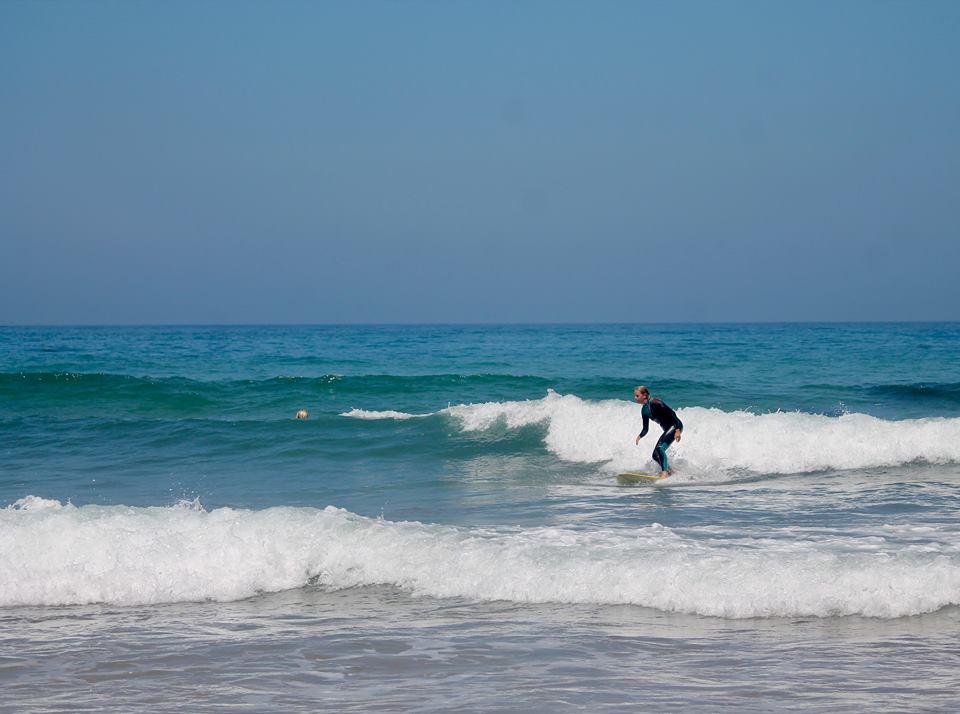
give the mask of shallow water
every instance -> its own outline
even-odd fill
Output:
[[[333,592],[306,588],[229,603],[204,603],[122,608],[99,606],[7,610],[0,618],[5,655],[0,675],[8,710],[77,710],[101,708],[149,711],[205,710],[444,711],[545,711],[578,708],[615,711],[949,711],[956,707],[960,612],[954,607],[918,617],[890,619],[851,617],[729,620],[668,613],[634,606],[532,605],[413,597],[390,586],[370,586]]]

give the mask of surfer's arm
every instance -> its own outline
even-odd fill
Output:
[[[649,418],[644,409],[642,413],[643,425],[641,433],[636,437],[635,444],[639,444],[640,439],[641,439],[647,434],[649,427]]]

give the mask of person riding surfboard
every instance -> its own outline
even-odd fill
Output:
[[[660,478],[666,478],[671,472],[666,450],[674,441],[679,442],[682,434],[683,426],[675,411],[658,398],[651,398],[649,390],[646,386],[641,385],[634,388],[634,400],[642,405],[642,413],[643,424],[641,433],[635,438],[635,444],[639,446],[639,441],[647,434],[650,419],[656,421],[664,430],[655,447],[652,456],[661,469]]]

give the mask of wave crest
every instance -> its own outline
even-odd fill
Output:
[[[676,410],[685,425],[682,441],[671,447],[670,457],[687,472],[712,473],[719,471],[746,471],[769,474],[799,473],[825,470],[871,468],[900,465],[918,461],[933,463],[960,463],[960,418],[934,417],[893,421],[856,413],[833,416],[788,412],[757,414],[744,411],[726,412],[715,408],[689,407]],[[464,432],[484,431],[500,424],[511,430],[533,424],[546,424],[545,447],[564,461],[589,463],[606,462],[611,469],[633,469],[652,462],[651,454],[660,430],[654,422],[638,448],[634,443],[642,423],[639,406],[622,400],[593,401],[549,391],[544,399],[455,405],[435,413],[453,418]],[[390,412],[364,412],[363,418],[408,418],[415,416]]]
[[[186,601],[231,600],[314,584],[331,589],[380,584],[393,585],[417,595],[538,603],[544,602],[629,604],[722,617],[815,616],[856,615],[895,617],[928,612],[960,602],[960,552],[955,544],[938,548],[834,534],[828,538],[790,532],[768,533],[761,539],[704,528],[679,531],[655,523],[639,529],[582,531],[569,528],[465,528],[367,518],[333,507],[322,509],[277,507],[258,511],[185,507],[65,506],[46,501],[44,509],[0,509],[0,606],[106,603],[125,605]]]

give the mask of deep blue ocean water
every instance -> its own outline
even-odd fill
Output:
[[[0,664],[1,704],[21,711],[105,705],[152,711],[176,708],[170,696],[191,696],[196,708],[344,710],[757,710],[946,710],[955,699],[960,629],[960,324],[874,324],[153,327],[0,328]],[[683,441],[670,448],[675,474],[655,486],[621,487],[614,478],[620,470],[650,470],[658,426],[637,446],[641,408],[630,400],[639,383],[676,409],[685,424]]]

